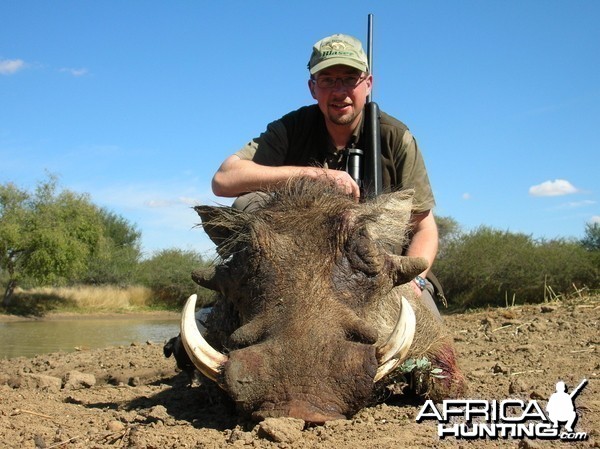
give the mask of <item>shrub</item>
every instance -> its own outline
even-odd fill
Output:
[[[149,259],[140,262],[137,276],[138,282],[152,289],[155,301],[171,308],[180,308],[184,301],[192,294],[198,294],[198,303],[206,305],[212,300],[212,292],[197,285],[191,280],[191,271],[207,264],[197,252],[178,249],[166,249],[158,252]]]
[[[558,293],[564,293],[585,287],[592,290],[598,288],[600,274],[597,256],[598,250],[596,253],[588,251],[576,241],[561,239],[542,241],[537,245],[536,250],[539,262],[538,276],[544,276],[545,283]]]
[[[471,232],[458,236],[446,242],[444,250],[434,265],[433,270],[441,281],[447,298],[452,305],[461,306],[505,305],[509,303],[542,302],[545,297],[546,286],[551,286],[555,294],[572,292],[574,283],[578,288],[586,286],[592,289],[598,288],[599,278],[598,268],[594,261],[594,254],[584,249],[578,242],[566,240],[536,241],[529,235],[495,230],[488,227],[481,227]]]

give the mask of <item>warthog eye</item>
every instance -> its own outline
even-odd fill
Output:
[[[365,320],[360,318],[353,312],[348,310],[346,313],[341,315],[342,324],[345,334],[346,340],[357,343],[366,344],[374,344],[378,339],[378,333],[376,328],[369,324]]]
[[[256,344],[265,337],[266,329],[266,323],[264,319],[260,318],[255,318],[255,319],[237,329],[230,337],[229,342],[231,349],[238,349]]]
[[[358,329],[351,329],[346,332],[346,339],[352,342],[364,344],[372,344],[376,343],[377,339],[377,332],[374,330],[368,330],[365,332],[363,332]]]
[[[353,267],[363,272],[369,276],[373,276],[379,273],[383,268],[385,260],[384,255],[380,248],[370,239],[362,233],[356,238],[351,238],[348,243],[348,257]]]

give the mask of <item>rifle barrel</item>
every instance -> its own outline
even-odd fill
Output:
[[[367,58],[369,69],[370,74],[373,74],[373,14],[368,14],[367,35]],[[367,98],[367,102],[372,101],[372,90]]]

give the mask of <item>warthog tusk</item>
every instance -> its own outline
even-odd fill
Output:
[[[198,295],[194,294],[189,297],[185,304],[182,312],[181,325],[181,339],[184,347],[194,366],[203,374],[212,380],[216,382],[222,366],[227,362],[228,357],[211,347],[201,334],[196,324],[195,313],[195,307]]]
[[[383,378],[392,371],[403,361],[407,354],[414,338],[416,323],[416,318],[412,308],[404,296],[402,296],[401,301],[402,306],[398,320],[386,343],[377,348],[377,357],[379,364],[374,380],[376,382]]]

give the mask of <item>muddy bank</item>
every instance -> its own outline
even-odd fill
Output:
[[[473,440],[439,439],[435,422],[414,422],[421,405],[403,403],[401,398],[393,397],[383,404],[363,410],[355,417],[305,429],[302,423],[294,420],[272,420],[258,425],[238,418],[231,406],[210,388],[188,388],[186,377],[175,370],[173,361],[162,356],[162,345],[139,342],[127,346],[0,361],[0,437],[3,447],[28,448],[117,448],[194,448],[250,447],[255,448],[354,448],[523,447],[528,448],[563,447],[600,447],[600,355],[600,297],[583,301],[487,310],[446,316],[445,320],[453,332],[463,368],[470,384],[469,398],[537,400],[543,408],[560,379],[571,389],[586,377],[590,382],[575,399],[579,419],[575,430],[588,433],[588,441],[573,443],[524,439]]]

